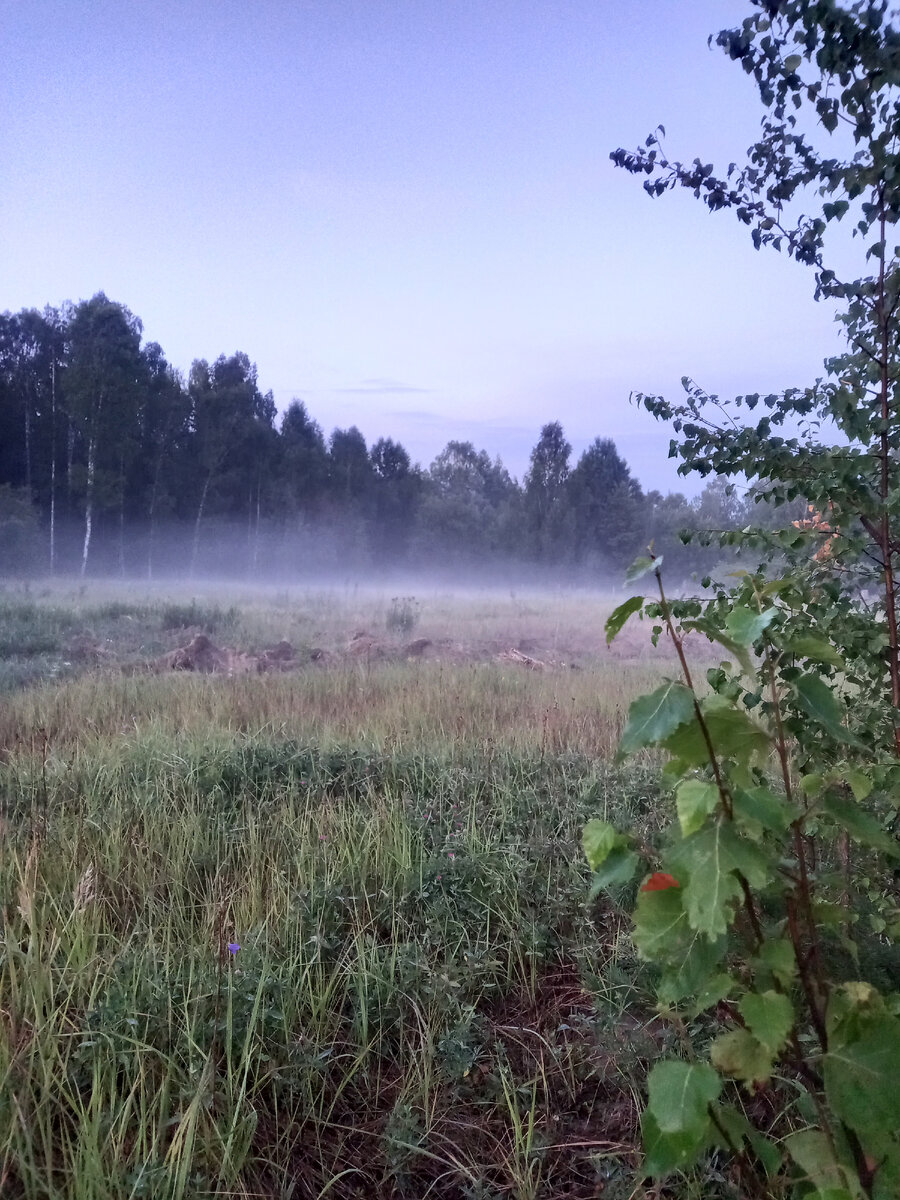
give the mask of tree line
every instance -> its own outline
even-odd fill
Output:
[[[370,446],[358,428],[334,428],[328,437],[299,398],[279,416],[271,391],[261,390],[256,365],[242,352],[194,361],[186,378],[168,362],[159,343],[143,341],[141,319],[101,292],[86,301],[0,314],[0,554],[7,568],[131,574],[262,571],[294,576],[316,568],[509,564],[575,568],[586,574],[618,570],[652,537],[659,552],[679,549],[681,573],[702,567],[704,551],[680,546],[679,530],[686,528],[736,528],[747,521],[747,505],[714,482],[693,503],[680,494],[643,491],[611,439],[598,436],[576,461],[559,421],[544,424],[521,483],[500,462],[468,441],[450,441],[426,470],[414,463],[400,441],[382,436]]]

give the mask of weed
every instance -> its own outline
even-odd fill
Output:
[[[420,613],[420,604],[414,596],[392,597],[385,619],[386,628],[390,632],[409,634],[418,624]]]
[[[160,617],[160,627],[165,631],[199,628],[210,634],[227,632],[234,627],[241,615],[235,605],[223,610],[220,606],[199,604],[195,598],[189,604],[179,603],[166,603],[162,609]]]

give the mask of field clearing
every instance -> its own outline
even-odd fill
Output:
[[[453,593],[420,590],[417,595],[395,596],[359,586],[328,589],[245,588],[204,584],[188,591],[163,585],[108,582],[86,586],[61,583],[0,587],[0,693],[40,680],[77,677],[91,667],[147,663],[183,644],[192,632],[202,631],[216,640],[254,653],[283,639],[295,646],[301,658],[315,648],[340,658],[355,635],[361,635],[398,654],[413,634],[432,643],[427,658],[458,664],[489,661],[510,648],[545,657],[555,665],[579,665],[599,661],[660,661],[667,654],[652,647],[646,629],[627,630],[610,649],[604,644],[603,619],[624,595],[567,591],[532,593],[477,591]]]
[[[658,680],[668,660],[638,630],[610,655],[601,630],[609,599],[571,595],[417,596],[413,628],[391,628],[392,598],[362,591],[178,594],[106,585],[7,592],[0,600],[0,635],[35,672],[10,674],[0,709],[0,903],[5,926],[0,978],[0,1194],[39,1200],[112,1200],[121,1196],[410,1197],[480,1200],[640,1196],[636,1179],[637,1101],[648,1064],[671,1047],[678,1034],[655,1016],[622,910],[608,900],[591,901],[579,844],[583,822],[595,815],[659,836],[653,762],[615,765],[614,748],[629,701]],[[140,667],[199,631],[247,650],[285,638],[302,651],[325,648],[327,664],[298,652],[298,669],[269,675],[149,674]],[[401,650],[411,635],[452,647],[455,653],[407,662]],[[363,629],[386,648],[384,656],[351,657],[345,647]],[[707,1180],[685,1183],[679,1196],[729,1194]],[[510,647],[549,665],[539,671],[497,656]]]

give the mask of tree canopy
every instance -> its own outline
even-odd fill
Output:
[[[467,441],[451,441],[426,468],[415,463],[398,439],[382,435],[369,446],[359,428],[334,428],[329,437],[298,397],[279,415],[272,394],[261,386],[257,367],[244,351],[194,361],[185,379],[172,367],[159,343],[142,341],[143,323],[125,306],[100,293],[85,302],[0,315],[0,487],[9,488],[8,537],[18,548],[8,567],[143,573],[221,569],[302,573],[316,566],[379,566],[528,563],[550,570],[562,566],[596,582],[622,566],[650,537],[681,558],[685,574],[698,568],[704,556],[681,548],[677,531],[722,508],[719,495],[694,502],[643,494],[611,440],[599,435],[576,461],[560,421],[548,421],[540,431],[524,481],[514,480],[501,461]],[[666,511],[667,527],[659,530],[656,517]],[[721,517],[738,521],[738,506]]]

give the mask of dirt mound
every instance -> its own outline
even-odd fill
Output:
[[[196,634],[187,645],[170,652],[157,660],[157,665],[160,670],[189,671],[203,673],[211,673],[227,670],[227,655],[212,643],[211,639],[206,634]]]
[[[358,631],[353,636],[347,646],[347,652],[351,657],[369,660],[380,658],[384,656],[384,650],[380,642],[372,635],[365,631]]]
[[[405,646],[402,653],[408,658],[417,658],[422,656],[433,644],[430,638],[419,638],[412,641]]]
[[[269,671],[282,671],[287,670],[297,665],[295,652],[291,643],[283,639],[273,646],[269,647],[259,655],[257,662],[257,670],[262,673]]]
[[[258,668],[258,660],[254,656],[230,649],[217,647],[207,635],[201,633],[194,636],[188,644],[162,656],[154,665],[154,670],[158,672],[169,671],[184,671],[208,674],[219,673],[234,675],[251,673]]]

